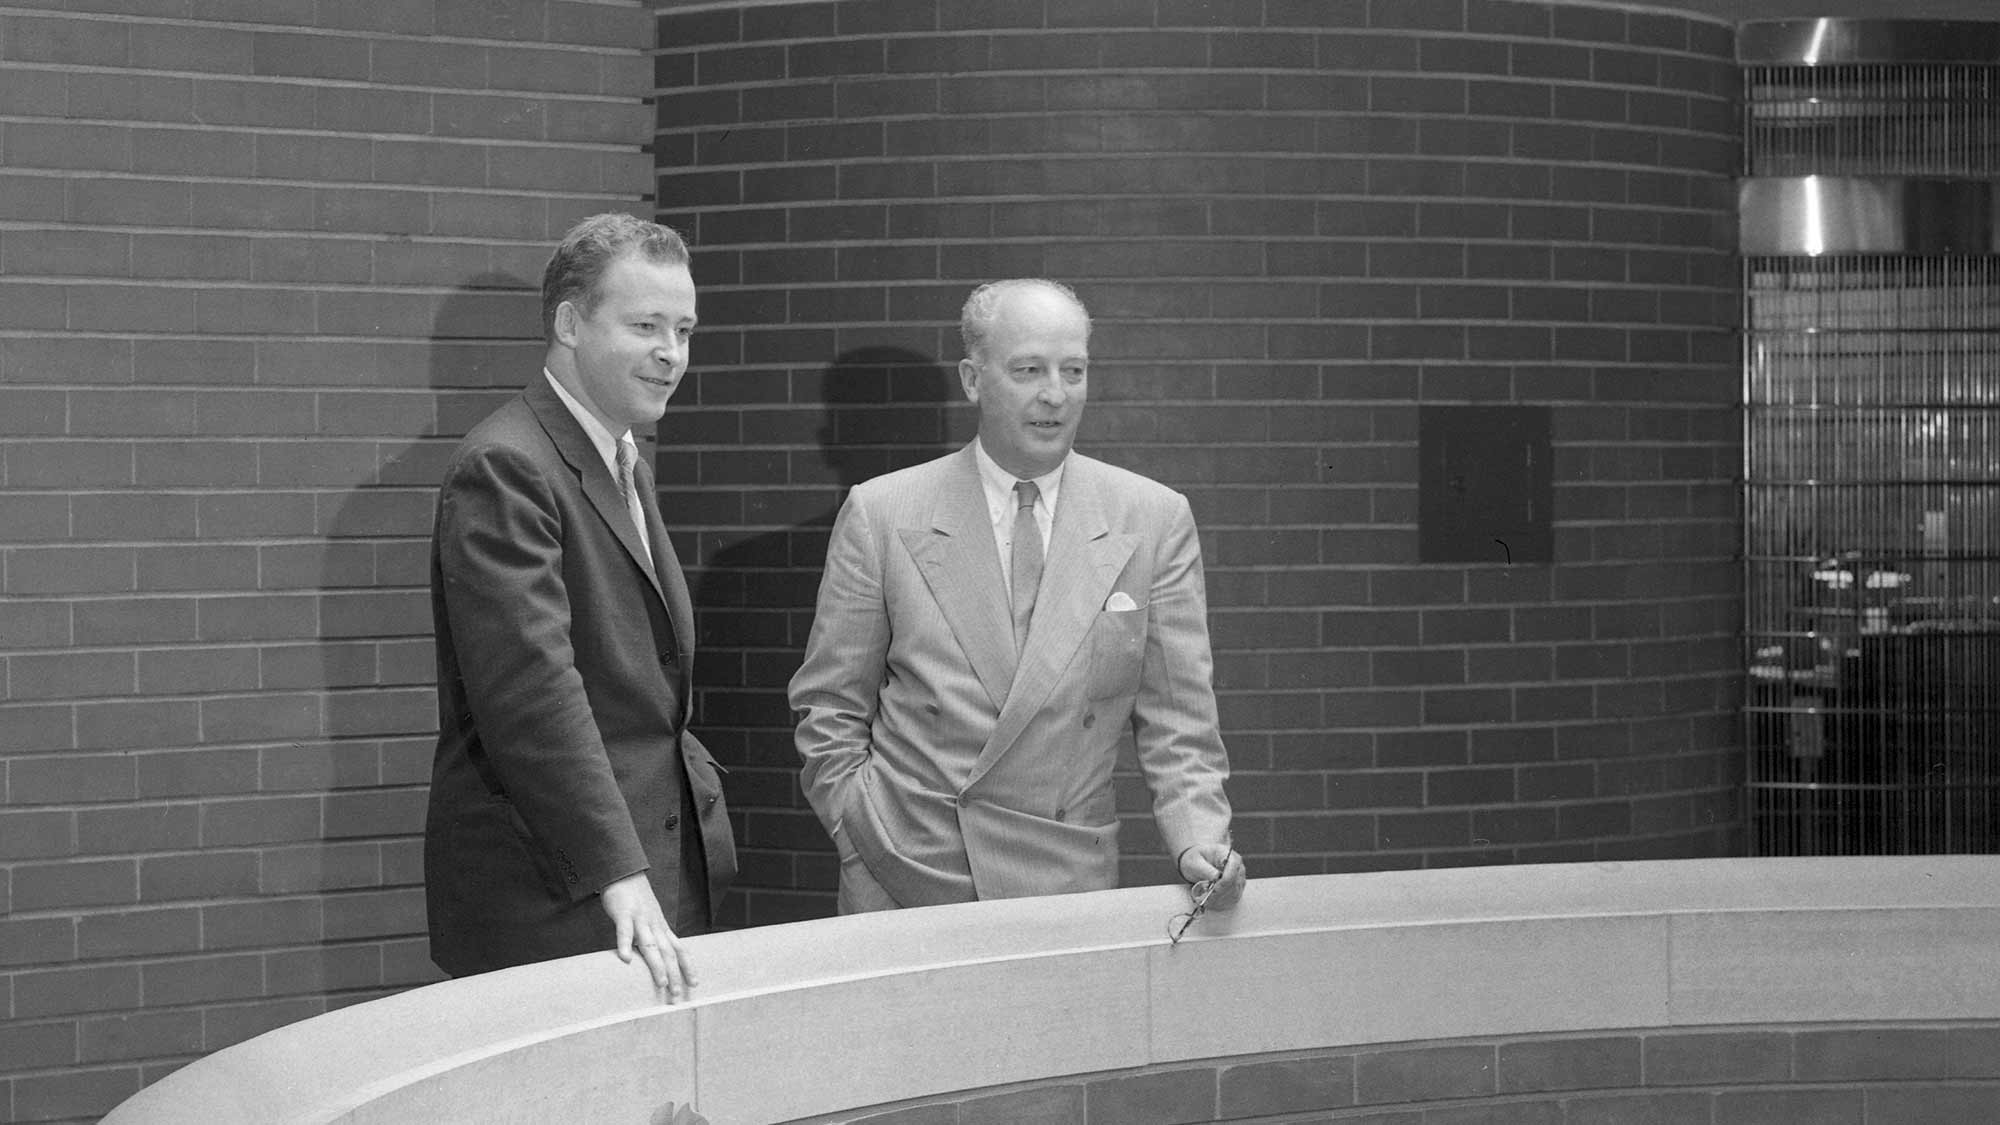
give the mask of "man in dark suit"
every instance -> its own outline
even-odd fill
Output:
[[[680,938],[705,930],[736,866],[717,765],[688,730],[694,636],[688,587],[659,513],[649,466],[637,458],[630,427],[657,421],[685,370],[697,306],[687,247],[673,230],[623,214],[586,218],[564,237],[543,274],[545,370],[466,436],[447,467],[439,498],[431,563],[441,725],[427,816],[425,864],[432,958],[454,976],[610,948],[629,963],[636,954],[671,998],[684,997],[693,981]]]

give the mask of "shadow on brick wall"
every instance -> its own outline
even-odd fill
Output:
[[[837,872],[836,853],[800,792],[786,685],[804,657],[830,528],[848,488],[886,472],[932,459],[970,439],[972,420],[951,367],[930,355],[900,346],[874,345],[844,351],[819,372],[818,468],[793,460],[790,493],[802,506],[785,511],[792,524],[731,539],[725,530],[714,536],[725,544],[704,558],[694,587],[701,649],[695,672],[702,703],[700,731],[732,771],[729,794],[737,816],[742,876],[721,910],[723,926],[761,925],[831,915]],[[754,497],[746,496],[747,524],[758,522]]]
[[[422,881],[422,835],[436,733],[435,652],[429,594],[429,555],[437,486],[447,459],[464,433],[535,377],[542,349],[537,290],[512,273],[477,274],[435,298],[428,341],[381,340],[371,348],[373,367],[355,371],[352,409],[322,415],[322,442],[329,450],[347,450],[345,488],[319,497],[318,671],[324,688],[322,772],[308,781],[323,794],[322,838],[300,852],[290,887],[266,887],[266,893],[317,892],[322,900],[324,922],[316,970],[329,1007],[442,979],[429,959]]]

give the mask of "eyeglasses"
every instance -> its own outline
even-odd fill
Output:
[[[1172,916],[1167,922],[1167,934],[1171,945],[1176,946],[1192,923],[1204,913],[1208,902],[1219,886],[1222,880],[1220,875],[1213,879],[1194,884],[1190,889],[1192,904],[1189,910]]]

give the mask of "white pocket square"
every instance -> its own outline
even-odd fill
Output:
[[[1126,593],[1122,591],[1115,591],[1106,602],[1104,608],[1108,612],[1129,612],[1138,608],[1132,598]]]

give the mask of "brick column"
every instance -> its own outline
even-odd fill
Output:
[[[846,485],[964,441],[972,423],[954,381],[957,306],[974,283],[1002,275],[1043,274],[1075,284],[1097,318],[1091,396],[1080,447],[1185,490],[1202,525],[1239,842],[1264,874],[1441,865],[1729,853],[1738,829],[1736,423],[1732,34],[1719,22],[1580,4],[1091,0],[1049,5],[887,0],[664,10],[657,57],[659,209],[696,238],[704,322],[689,399],[662,431],[668,512],[699,541],[704,733],[733,767],[749,890],[739,917],[755,923],[823,912],[834,869],[822,833],[799,798],[783,687],[803,648],[827,527]],[[1525,404],[1550,408],[1554,464],[1553,562],[1436,564],[1418,558],[1418,407]],[[1143,792],[1127,774],[1129,879],[1161,877]]]

